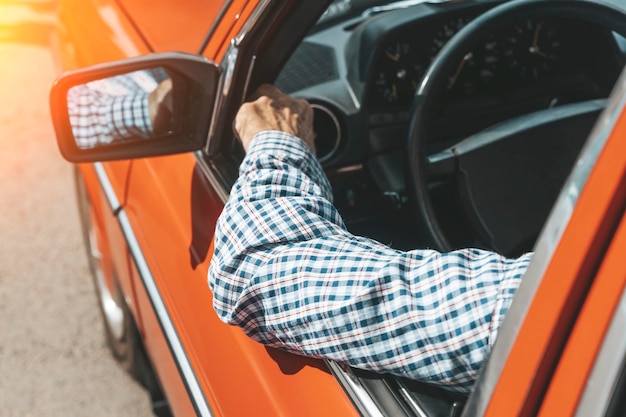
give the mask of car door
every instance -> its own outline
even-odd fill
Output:
[[[212,252],[211,243],[216,220],[220,213],[229,189],[217,160],[230,157],[227,149],[218,143],[220,136],[230,134],[233,113],[242,101],[247,89],[271,72],[265,68],[281,64],[257,55],[259,44],[272,28],[301,15],[290,27],[298,24],[302,32],[304,15],[312,24],[316,15],[311,9],[321,12],[326,6],[324,2],[304,4],[293,2],[230,2],[223,11],[222,23],[215,29],[206,46],[205,56],[221,63],[225,75],[223,95],[211,127],[209,147],[203,152],[134,160],[129,169],[125,201],[121,215],[128,219],[125,235],[130,244],[133,280],[136,284],[138,313],[141,318],[143,339],[174,414],[187,416],[191,407],[198,415],[356,415],[356,411],[339,384],[321,362],[291,355],[265,347],[251,340],[239,329],[223,324],[213,311],[211,295],[207,283],[207,272]],[[283,37],[290,36],[295,43],[299,38],[282,30]],[[283,43],[275,34],[267,42]],[[284,55],[289,52],[288,45],[282,43]]]

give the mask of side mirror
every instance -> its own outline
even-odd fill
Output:
[[[89,67],[65,73],[53,85],[50,96],[50,106],[59,148],[65,159],[72,162],[90,162],[148,157],[201,150],[206,142],[221,72],[216,64],[200,56],[181,53],[158,53]]]

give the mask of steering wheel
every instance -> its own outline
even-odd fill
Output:
[[[436,215],[429,186],[436,179],[456,180],[464,213],[473,232],[483,242],[485,247],[506,255],[514,255],[529,249],[536,238],[596,118],[603,109],[606,100],[593,100],[550,108],[507,120],[466,138],[451,148],[433,155],[428,155],[428,141],[432,136],[433,126],[450,78],[466,55],[492,34],[524,19],[535,18],[565,18],[598,25],[626,37],[626,15],[622,11],[607,5],[584,0],[515,0],[496,7],[476,18],[465,26],[445,45],[431,64],[413,99],[412,114],[408,137],[409,177],[407,181],[417,211],[436,250],[447,251],[454,249]]]

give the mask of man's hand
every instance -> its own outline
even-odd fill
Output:
[[[160,134],[172,129],[172,115],[173,109],[172,86],[172,80],[168,78],[159,83],[155,90],[150,93],[148,99],[148,104],[149,116],[152,124],[153,130],[155,134]]]
[[[262,131],[273,130],[286,132],[303,140],[315,152],[313,125],[313,110],[306,100],[292,98],[270,85],[262,85],[257,91],[255,96],[258,97],[255,101],[244,103],[236,116],[234,126],[235,132],[239,137],[245,150],[247,151],[254,136]]]

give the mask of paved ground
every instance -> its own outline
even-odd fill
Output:
[[[0,417],[151,416],[148,397],[114,362],[107,349],[80,233],[70,164],[66,163],[57,152],[48,110],[48,92],[56,73],[50,52],[47,48],[54,6],[50,1],[24,0],[1,0],[0,5]]]

